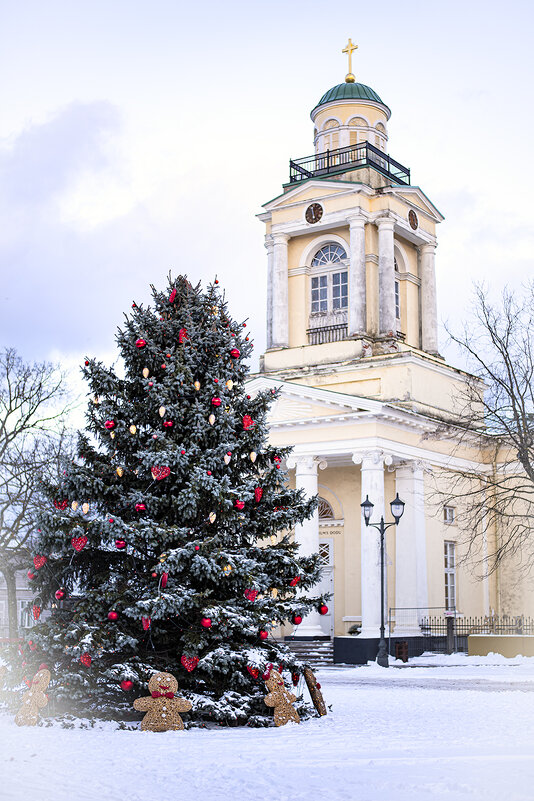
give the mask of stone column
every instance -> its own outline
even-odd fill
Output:
[[[380,554],[380,535],[377,529],[370,527],[366,527],[362,512],[361,517],[361,604],[362,626],[360,638],[380,637],[380,603],[381,599]],[[384,513],[384,475],[383,456],[380,451],[375,451],[362,456],[355,455],[352,460],[356,463],[361,462],[361,502],[365,500],[367,495],[374,506],[371,522],[379,522]]]
[[[350,234],[350,257],[349,280],[349,301],[348,330],[349,336],[361,335],[366,333],[366,272],[365,249],[365,218],[359,214],[349,218]]]
[[[427,244],[419,247],[420,257],[421,281],[421,313],[422,349],[427,352],[434,354],[438,354],[437,317],[436,284],[435,269],[435,250],[436,246],[433,244]]]
[[[287,463],[289,467],[296,467],[296,477],[295,484],[297,489],[303,489],[307,498],[314,496],[318,493],[317,460],[313,457],[290,457]],[[317,508],[312,517],[295,526],[295,539],[299,546],[299,554],[304,557],[319,552],[319,521]],[[319,611],[313,611],[304,618],[297,631],[295,636],[314,638],[323,637],[324,633],[320,625]]]
[[[273,273],[273,259],[274,245],[272,236],[268,235],[265,238],[265,247],[267,251],[267,337],[267,348],[271,348],[273,343],[273,282],[274,278]]]
[[[394,248],[394,221],[390,218],[385,217],[375,220],[378,227],[379,289],[379,333],[383,336],[396,336],[395,291]]]
[[[274,234],[273,239],[273,258],[272,305],[273,309],[272,326],[272,347],[288,347],[288,244],[289,236],[284,234]]]
[[[401,500],[405,501],[405,510],[396,531],[395,600],[395,607],[412,611],[396,612],[395,635],[416,636],[422,634],[419,625],[421,616],[427,614],[424,610],[428,605],[428,601],[424,491],[424,475],[422,467],[416,462],[396,469],[396,489]]]

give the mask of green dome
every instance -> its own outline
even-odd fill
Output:
[[[313,110],[312,113],[321,106],[331,102],[343,100],[365,100],[378,103],[386,108],[389,116],[391,112],[378,95],[372,88],[360,83],[350,83],[344,82],[328,90],[322,97],[319,102]]]

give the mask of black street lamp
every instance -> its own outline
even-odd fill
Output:
[[[369,523],[374,505],[367,496],[365,501],[361,505],[366,527],[370,526],[376,528],[380,533],[380,549],[381,557],[380,561],[381,571],[381,615],[380,638],[376,662],[383,667],[389,667],[388,653],[385,638],[384,603],[384,583],[385,532],[388,528],[398,524],[404,512],[405,503],[399,497],[397,492],[395,499],[390,503],[391,513],[394,518],[394,522],[386,524],[382,515],[379,523]]]

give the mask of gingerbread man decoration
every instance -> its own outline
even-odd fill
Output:
[[[38,722],[40,710],[46,706],[48,702],[48,698],[45,691],[50,681],[51,675],[49,670],[43,668],[36,673],[28,690],[22,697],[22,706],[15,717],[15,723],[19,726],[35,726]]]
[[[265,682],[269,693],[264,699],[265,704],[270,707],[274,707],[274,721],[276,726],[281,726],[287,724],[290,720],[300,724],[300,718],[297,712],[291,704],[296,701],[296,696],[286,690],[282,676],[278,671],[269,668]]]
[[[183,730],[184,726],[180,713],[190,711],[192,703],[182,698],[174,698],[178,688],[178,682],[172,674],[163,672],[153,675],[148,684],[150,696],[139,698],[134,701],[133,705],[136,710],[146,712],[141,725],[142,731],[152,731]]]

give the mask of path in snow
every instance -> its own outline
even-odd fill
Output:
[[[445,658],[431,668],[420,663],[411,669],[381,669],[374,665],[355,668],[322,670],[319,675],[325,697],[333,712],[325,718],[277,729],[217,729],[157,734],[115,730],[107,723],[98,730],[68,730],[53,728],[18,729],[7,715],[0,717],[0,753],[2,768],[1,801],[21,801],[29,796],[43,801],[170,801],[176,797],[207,801],[392,801],[531,801],[534,797],[534,695],[524,689],[534,687],[534,660],[475,660],[464,657],[458,667]]]

